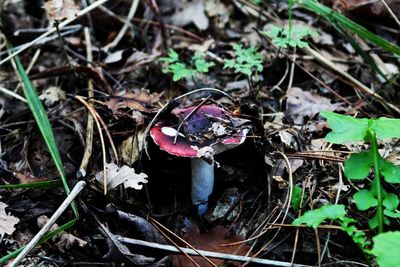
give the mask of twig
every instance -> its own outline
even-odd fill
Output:
[[[107,165],[106,159],[106,155],[105,144],[104,139],[99,121],[96,115],[95,116],[95,111],[83,98],[79,96],[75,96],[75,98],[79,100],[89,111],[92,115],[96,123],[98,130],[102,146],[103,164],[103,177],[104,191],[104,195],[108,194],[107,193],[107,172],[106,163]]]
[[[53,27],[46,32],[30,42],[29,42],[24,45],[18,50],[13,53],[4,59],[0,61],[0,65],[4,64],[6,62],[15,56],[19,54],[46,37],[56,32],[58,28],[54,27]],[[70,18],[62,22],[58,25],[59,31],[70,23],[74,21],[78,18],[82,16],[103,4],[107,2],[109,0],[98,0],[89,6],[83,9],[75,14],[75,17]]]
[[[386,2],[385,0],[380,0],[380,1],[384,6],[395,21],[400,28],[400,22],[399,20],[392,10]]]
[[[10,90],[1,86],[0,87],[0,92],[1,92],[17,99],[25,103],[27,103],[27,100],[25,98]]]
[[[294,47],[293,54],[293,58],[292,63],[290,68],[289,83],[288,81],[287,91],[288,91],[292,88],[294,76],[294,71],[296,64],[295,66],[296,60],[296,47]]]
[[[87,115],[87,125],[86,129],[85,148],[84,154],[81,162],[79,170],[77,176],[80,177],[86,177],[86,172],[87,166],[92,153],[93,141],[93,126],[94,122],[92,114],[89,112]],[[89,30],[86,26],[84,29],[86,45],[87,61],[87,65],[90,66],[90,62],[93,62],[92,45]],[[94,96],[94,91],[93,82],[90,78],[88,81],[88,89],[89,105],[93,106],[92,100],[91,100]]]
[[[139,2],[139,0],[133,0],[128,14],[124,22],[124,24],[118,34],[112,42],[103,47],[103,49],[107,52],[108,50],[117,46],[120,41],[124,36],[128,29],[131,25],[130,21],[134,16],[136,12]]]
[[[208,257],[221,259],[235,261],[248,262],[272,266],[278,266],[291,267],[289,266],[298,267],[312,267],[308,265],[297,264],[293,264],[293,265],[288,262],[278,261],[265,259],[255,258],[244,256],[227,254],[223,253],[201,250],[197,250],[197,253],[195,250],[187,248],[179,247],[179,249],[173,246],[155,243],[141,240],[123,237],[117,237],[118,240],[123,243],[136,245],[153,248],[159,249],[172,252],[180,253],[181,250],[190,255],[198,256],[198,252]]]
[[[22,259],[26,257],[31,250],[35,247],[40,240],[62,214],[65,210],[77,196],[86,185],[86,181],[79,181],[75,186],[68,196],[59,207],[43,227],[28,244],[16,258],[8,267],[14,267],[18,266]]]

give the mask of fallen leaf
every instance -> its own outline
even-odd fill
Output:
[[[56,86],[51,86],[44,90],[44,91],[39,97],[39,99],[43,101],[46,106],[51,106],[55,104],[57,102],[66,98],[66,94],[63,90]]]
[[[118,95],[106,102],[107,106],[115,113],[117,113],[119,109],[128,108],[138,111],[145,112],[154,112],[158,110],[158,107],[156,107],[156,103],[160,100],[162,93],[154,93],[150,94],[147,90],[136,90],[133,92],[124,92]]]
[[[330,104],[331,100],[322,96],[305,91],[297,87],[293,87],[287,91],[286,115],[292,119],[295,124],[303,124],[306,117],[310,119],[322,111],[334,111],[341,104]]]
[[[54,20],[60,20],[74,18],[79,10],[79,8],[73,0],[49,0],[41,7],[43,8],[47,11]]]
[[[57,248],[62,252],[66,252],[64,251],[69,250],[74,246],[84,247],[89,243],[84,240],[77,237],[67,232],[63,232],[55,236],[51,239],[56,243]],[[43,228],[46,223],[47,223],[49,219],[46,215],[42,215],[37,218],[37,224],[39,228]],[[59,227],[56,223],[51,226],[50,231],[53,231],[59,228]]]
[[[192,23],[200,30],[206,30],[209,25],[209,20],[205,13],[205,6],[204,1],[200,0],[194,1],[189,1],[181,5],[176,11],[169,19],[171,23],[177,26],[185,26]]]
[[[137,161],[139,158],[140,152],[140,148],[143,148],[144,132],[142,131],[138,131],[136,135],[133,137],[131,136],[122,142],[120,146],[118,148],[119,153],[126,164],[130,165]]]
[[[245,255],[249,251],[249,247],[246,244],[242,245],[236,245],[222,246],[222,245],[236,242],[243,241],[243,237],[236,235],[231,237],[227,237],[228,233],[227,229],[222,226],[217,226],[213,228],[207,232],[201,233],[197,225],[192,225],[184,236],[184,239],[194,247],[197,249],[222,253],[240,255]],[[189,258],[184,255],[174,255],[173,258],[172,266],[177,267],[189,267],[196,266]],[[211,264],[201,257],[197,256],[191,256],[196,262],[200,266],[205,267],[212,266]],[[208,258],[215,264],[219,266],[224,262],[224,260],[218,259]],[[239,263],[237,262],[233,262],[236,267]]]
[[[104,59],[104,63],[107,64],[115,63],[121,60],[123,55],[124,50],[119,50],[117,51],[116,51],[112,53],[111,53]]]
[[[229,6],[225,5],[222,1],[218,0],[205,0],[205,8],[207,13],[209,17],[214,18],[215,25],[220,29],[224,29],[224,28],[229,21],[230,15],[232,14],[233,10],[232,6]]]
[[[123,165],[122,167],[118,167],[115,163],[108,163],[106,167],[107,169],[107,189],[111,190],[115,188],[119,185],[124,184],[125,188],[133,188],[137,190],[142,189],[143,185],[141,184],[149,182],[147,180],[148,176],[143,173],[137,174],[134,169],[127,166],[128,165]],[[99,181],[103,186],[103,171],[96,173],[95,177],[97,181]]]
[[[5,234],[11,235],[15,230],[15,229],[14,225],[18,223],[19,221],[19,219],[18,218],[11,215],[8,215],[5,210],[5,209],[7,206],[5,203],[1,202],[0,203],[0,236],[2,236]]]

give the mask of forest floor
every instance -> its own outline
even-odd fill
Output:
[[[100,0],[96,1],[60,0],[38,1],[4,0],[0,4],[0,264],[11,266],[227,266],[395,266],[396,255],[389,254],[400,242],[400,238],[385,237],[387,250],[382,248],[378,234],[399,229],[398,203],[400,172],[396,167],[400,149],[397,142],[400,127],[396,120],[359,120],[351,118],[395,118],[400,116],[399,71],[399,1],[334,0],[330,1],[184,0]],[[320,212],[293,223],[296,218],[320,207],[334,207],[324,214]],[[46,235],[30,249],[25,249],[41,229]],[[358,153],[370,148],[381,161],[372,161],[373,154]],[[216,180],[194,182],[197,176]],[[199,193],[191,193],[195,182]],[[63,203],[71,192],[71,202]],[[377,166],[375,176],[370,166]],[[365,128],[361,138],[357,131]],[[333,130],[335,135],[325,138]],[[21,256],[13,261],[21,250]]]

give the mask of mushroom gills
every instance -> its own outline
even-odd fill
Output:
[[[208,207],[208,200],[213,190],[214,182],[214,165],[207,162],[200,158],[192,158],[191,161],[192,181],[191,192],[192,204],[197,206],[198,215],[203,216],[206,214]]]

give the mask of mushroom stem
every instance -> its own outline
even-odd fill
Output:
[[[191,161],[192,183],[191,188],[191,196],[193,205],[197,206],[198,214],[203,217],[206,213],[208,208],[208,203],[209,195],[213,192],[214,178],[214,165],[207,162],[200,158],[192,158]]]

